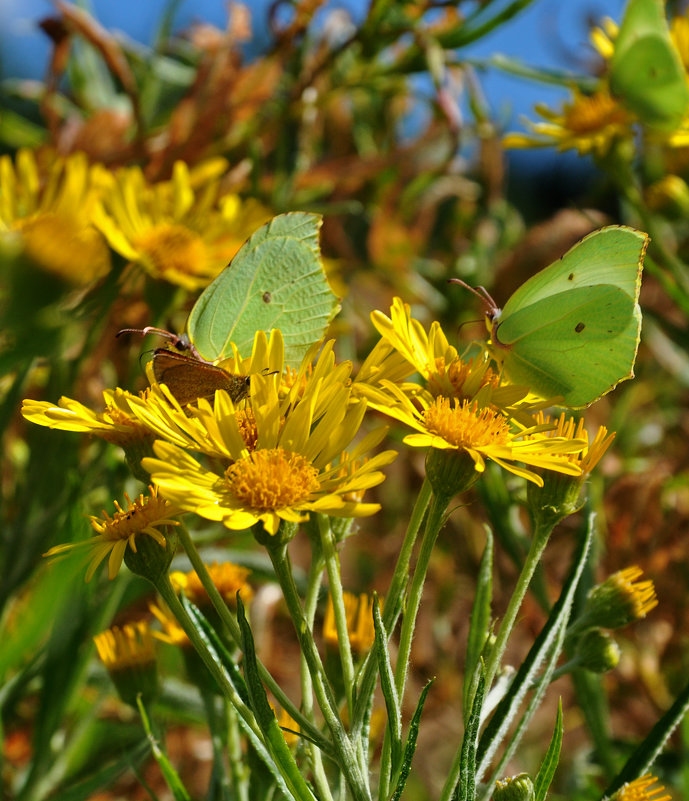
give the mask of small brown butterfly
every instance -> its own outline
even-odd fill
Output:
[[[164,348],[157,348],[153,354],[153,371],[157,382],[166,384],[173,396],[182,406],[196,401],[201,398],[212,398],[218,389],[226,390],[234,404],[248,397],[250,386],[250,377],[232,374],[220,367],[201,358],[196,349],[186,336],[178,336],[162,329],[149,326],[143,329],[124,329],[118,332],[116,336],[126,333],[137,333],[144,336],[150,333],[154,333],[170,340],[175,350]],[[187,355],[182,351],[187,351],[192,355]]]

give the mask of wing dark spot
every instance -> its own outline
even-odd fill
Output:
[[[574,277],[574,273],[570,273],[568,276],[568,280],[571,281],[573,281],[575,276]]]
[[[272,296],[270,292],[267,291],[263,293],[262,300],[266,303],[270,303],[272,300]]]
[[[579,333],[584,330],[585,326],[585,323],[581,322],[579,322],[575,327],[575,332]]]

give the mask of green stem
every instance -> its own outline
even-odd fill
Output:
[[[241,635],[237,621],[225,602],[214,583],[186,527],[181,523],[176,529],[180,540],[189,559],[222,622],[225,626],[235,645],[241,649]],[[302,730],[309,737],[323,750],[327,753],[331,753],[330,745],[313,722],[303,715],[297,706],[292,702],[262,663],[257,660],[260,678],[279,703],[299,725]]]
[[[325,566],[319,537],[317,532],[311,533],[317,526],[313,515],[308,522],[310,529],[310,539],[312,546],[311,557],[304,603],[304,616],[309,630],[313,632],[314,623],[323,575],[323,571]],[[318,797],[324,801],[333,801],[330,787],[324,767],[320,748],[314,748],[311,743],[307,743],[307,747]],[[313,719],[313,686],[304,655],[301,654],[301,663],[302,709],[304,715],[311,720]]]
[[[498,670],[510,635],[514,626],[516,618],[533,576],[553,529],[553,524],[537,524],[534,531],[530,547],[506,611],[497,634],[495,643],[490,651],[486,666],[486,690],[489,690]]]
[[[403,594],[408,580],[410,560],[419,530],[429,504],[432,492],[430,482],[425,478],[411,514],[407,530],[400,551],[388,592],[385,597],[382,613],[382,620],[387,636],[391,635],[401,610]],[[360,736],[376,683],[377,663],[372,651],[367,656],[359,672],[358,691],[352,721],[352,735],[355,739]]]
[[[327,517],[318,514],[317,520],[329,583],[330,594],[332,601],[338,640],[338,646],[349,718],[352,720],[355,677],[348,627],[341,580],[339,560],[337,552],[335,539]]]
[[[243,753],[241,735],[237,718],[237,712],[231,704],[226,704],[227,732],[227,746],[230,775],[235,798],[239,801],[249,801],[249,770]]]
[[[416,565],[414,570],[400,632],[400,641],[395,669],[395,682],[397,693],[401,704],[403,699],[416,621],[432,552],[445,518],[445,513],[451,497],[432,494],[428,515]],[[389,733],[387,729],[381,759],[379,799],[387,798],[390,789],[391,753]]]
[[[332,736],[340,766],[346,777],[350,790],[355,801],[371,801],[366,775],[362,772],[356,760],[355,750],[338,715],[337,706],[332,690],[328,682],[322,662],[306,619],[294,580],[286,546],[276,536],[275,541],[266,543],[266,548],[270,557],[300,644],[313,684],[313,689],[321,711]]]

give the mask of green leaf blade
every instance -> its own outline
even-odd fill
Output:
[[[564,729],[563,724],[562,701],[560,697],[558,707],[558,711],[554,731],[549,746],[534,782],[535,797],[535,801],[545,801],[546,796],[558,764],[562,744],[563,732]]]

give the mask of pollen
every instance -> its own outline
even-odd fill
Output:
[[[139,236],[134,243],[139,250],[146,254],[152,270],[157,275],[164,278],[169,274],[180,274],[201,275],[205,273],[206,259],[206,248],[202,239],[198,234],[186,227],[178,224],[161,223]]]
[[[623,124],[628,120],[628,116],[622,107],[608,93],[597,93],[589,97],[582,95],[578,95],[575,102],[566,105],[563,126],[570,131],[576,134],[582,134],[600,131],[603,127],[613,124]]]
[[[245,458],[234,463],[227,469],[225,474],[231,493],[247,508],[264,511],[279,509],[297,505],[319,489],[318,470],[299,454],[279,448],[253,451]]]
[[[171,519],[176,513],[174,507],[166,500],[158,496],[157,488],[152,487],[148,496],[141,494],[133,503],[126,493],[127,508],[123,509],[117,501],[114,502],[117,510],[111,517],[105,510],[102,518],[91,516],[91,524],[94,530],[105,539],[114,540],[129,540],[133,545],[135,536],[140,533],[145,533],[153,536],[164,548],[165,538],[156,528],[161,525],[178,525],[178,521]]]
[[[461,405],[456,401],[452,404],[448,398],[439,397],[425,412],[425,423],[428,431],[441,437],[458,448],[472,448],[508,444],[510,440],[510,432],[508,423],[500,414],[489,408],[478,409],[477,404],[464,401]]]

